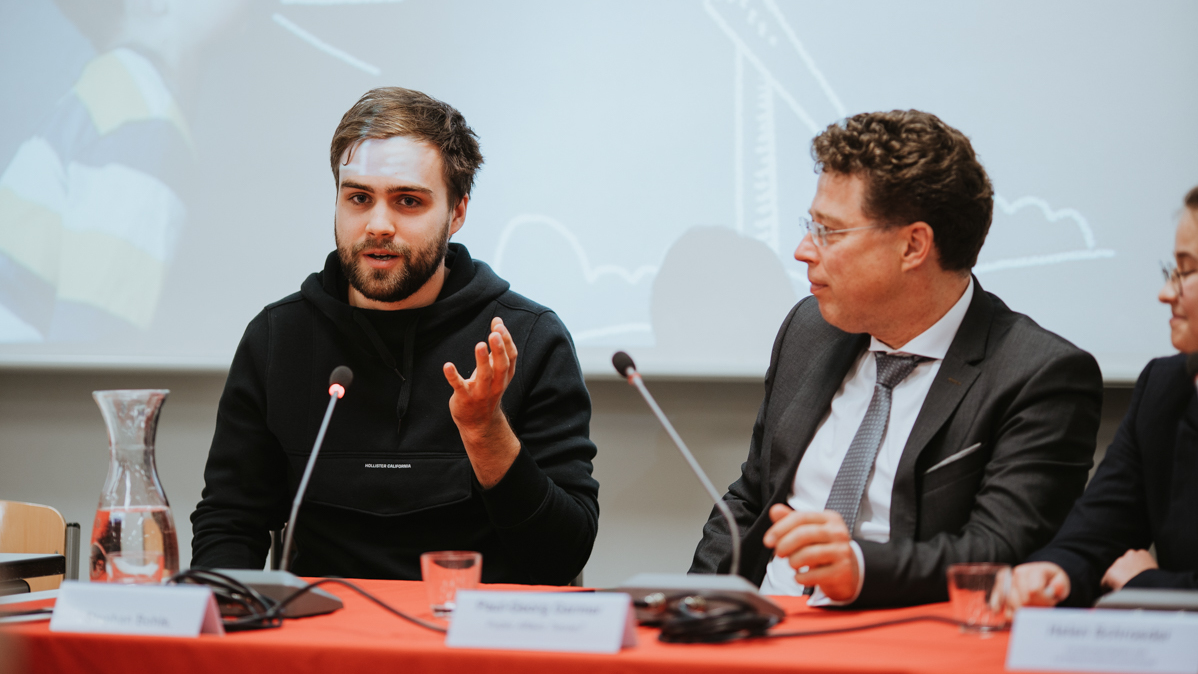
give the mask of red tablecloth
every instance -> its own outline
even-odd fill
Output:
[[[51,633],[46,622],[2,626],[0,632],[21,662],[16,671],[101,674],[140,671],[235,674],[285,671],[289,674],[348,671],[379,672],[507,672],[525,674],[533,672],[674,672],[681,674],[744,672],[1003,672],[1008,640],[1006,632],[985,637],[962,633],[954,626],[937,623],[913,623],[839,635],[748,641],[717,645],[661,644],[654,629],[639,628],[637,646],[607,655],[454,649],[444,646],[444,635],[426,630],[393,616],[348,589],[334,585],[324,587],[344,600],[345,608],[333,614],[287,621],[281,629],[201,637],[193,639]],[[829,628],[922,614],[949,615],[948,604],[885,611],[847,612],[805,608],[803,598],[779,598],[790,615],[775,631]],[[360,586],[403,611],[430,618],[424,588],[420,582],[362,580]],[[549,589],[494,585],[482,589]]]

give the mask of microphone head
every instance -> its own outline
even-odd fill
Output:
[[[352,382],[354,376],[352,370],[346,366],[338,366],[331,373],[329,381],[330,385],[339,384],[343,389],[347,388]]]
[[[612,362],[618,373],[625,377],[630,376],[630,370],[634,372],[636,368],[632,359],[625,351],[617,351],[612,358]]]
[[[1188,376],[1192,379],[1196,376],[1198,376],[1198,351],[1187,355],[1185,367]]]

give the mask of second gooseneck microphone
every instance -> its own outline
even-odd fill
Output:
[[[739,571],[741,541],[737,524],[729,508],[683,441],[646,387],[631,358],[626,352],[620,351],[613,355],[612,361],[617,371],[629,381],[640,393],[660,423],[682,454],[692,470],[706,490],[728,525],[732,548],[729,575],[737,575]]]
[[[345,395],[346,390],[353,380],[353,372],[347,366],[338,366],[331,372],[329,390],[330,400],[317,435],[311,454],[294,498],[284,538],[284,542],[279,569],[286,572],[289,568],[291,550],[298,511],[312,473],[330,421],[336,402]]]

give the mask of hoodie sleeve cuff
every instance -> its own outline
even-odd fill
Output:
[[[521,445],[520,452],[502,479],[490,489],[483,489],[476,479],[473,484],[481,491],[482,498],[492,523],[498,528],[511,528],[519,526],[532,517],[539,511],[547,498],[550,487],[550,481],[525,447]]]

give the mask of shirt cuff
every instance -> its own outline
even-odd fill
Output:
[[[863,553],[859,545],[856,540],[851,540],[850,545],[856,557],[858,572],[858,581],[856,589],[852,597],[847,600],[841,601],[836,601],[831,599],[825,594],[821,588],[817,586],[814,592],[808,600],[807,605],[812,607],[835,606],[845,606],[854,603],[860,595],[863,587],[864,577],[864,562]]]

